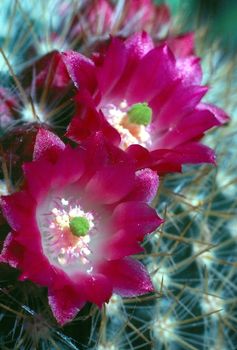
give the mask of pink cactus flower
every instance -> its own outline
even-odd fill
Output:
[[[143,32],[142,34],[136,34],[124,41],[114,37],[107,51],[94,56],[93,60],[87,58],[76,52],[64,52],[63,59],[71,78],[78,90],[75,100],[77,109],[74,118],[69,126],[67,136],[79,142],[100,129],[108,140],[127,152],[136,160],[138,168],[149,167],[161,173],[181,170],[183,163],[215,163],[215,152],[202,144],[200,140],[208,129],[222,124],[228,120],[227,115],[218,108],[201,102],[209,87],[201,85],[202,74],[199,59],[195,56],[175,57],[167,45],[162,45],[155,47],[149,35]],[[187,52],[191,50],[189,37]],[[182,43],[185,48],[185,39]]]
[[[54,134],[41,128],[37,135],[34,150],[34,160],[23,165],[25,180],[22,190],[11,195],[1,197],[1,206],[4,215],[11,227],[11,232],[6,238],[0,258],[0,262],[7,263],[21,271],[20,280],[29,280],[48,288],[48,299],[53,313],[59,324],[63,325],[73,319],[87,301],[94,303],[99,306],[108,301],[113,292],[124,296],[131,297],[153,291],[152,283],[143,265],[129,256],[142,251],[140,244],[145,235],[156,230],[162,221],[148,204],[157,192],[158,180],[156,173],[149,169],[135,171],[127,155],[117,148],[104,142],[101,133],[96,133],[91,140],[87,140],[82,147],[74,148],[67,146]]]

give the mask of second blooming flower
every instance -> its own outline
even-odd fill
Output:
[[[126,154],[113,146],[107,146],[101,133],[97,133],[81,147],[74,149],[65,145],[57,136],[43,129],[39,129],[34,150],[34,161],[24,165],[25,183],[21,191],[1,198],[1,205],[4,215],[12,229],[5,241],[0,259],[21,271],[20,280],[28,279],[40,285],[48,287],[49,303],[58,322],[63,324],[71,320],[87,300],[100,306],[111,297],[112,292],[125,296],[133,296],[143,294],[153,290],[150,279],[143,265],[128,256],[143,251],[140,245],[145,235],[156,230],[162,221],[148,203],[153,199],[157,191],[158,179],[157,174],[149,169],[136,171]]]
[[[145,33],[141,33],[132,36],[124,41],[113,37],[108,48],[89,59],[73,51],[61,55],[70,76],[78,90],[75,100],[76,104],[76,111],[75,116],[68,128],[68,136],[77,141],[81,141],[98,130],[102,131],[108,141],[120,147],[132,156],[135,160],[138,168],[149,167],[161,173],[173,171],[180,171],[183,164],[190,163],[215,162],[215,154],[211,149],[200,143],[200,139],[208,129],[222,124],[228,120],[226,114],[217,107],[200,102],[209,88],[201,85],[202,74],[199,59],[195,56],[188,56],[181,54],[185,47],[181,45],[182,50],[176,58],[166,44],[155,47],[149,35]]]

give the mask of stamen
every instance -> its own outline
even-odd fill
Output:
[[[80,269],[89,273],[93,269],[93,264],[98,258],[94,251],[96,243],[98,250],[99,248],[98,234],[100,225],[100,214],[92,207],[90,211],[84,209],[82,201],[79,195],[76,199],[71,195],[62,196],[51,194],[45,203],[41,207],[37,214],[38,223],[42,238],[42,243],[45,254],[53,264],[62,268],[69,273],[74,273],[76,270]]]
[[[113,127],[117,129],[121,136],[121,143],[120,148],[125,149],[132,144],[140,144],[141,146],[148,147],[150,146],[152,142],[149,128],[148,124],[150,124],[152,115],[152,111],[146,102],[142,103],[138,103],[133,105],[129,108],[126,100],[122,100],[117,106],[110,104],[102,106],[102,110],[108,121]]]

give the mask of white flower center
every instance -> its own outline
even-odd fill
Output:
[[[125,99],[118,106],[116,106],[113,104],[109,104],[101,108],[103,113],[106,117],[109,123],[120,133],[121,137],[121,148],[124,149],[133,144],[139,144],[146,147],[152,144],[150,132],[150,126],[140,125],[130,122],[127,114],[129,107]]]
[[[50,193],[47,198],[39,207],[36,215],[42,241],[42,247],[45,254],[51,263],[61,268],[66,272],[70,274],[80,271],[90,273],[93,269],[95,264],[100,258],[100,248],[103,237],[103,227],[101,223],[103,214],[94,209],[90,210],[80,203],[84,201],[79,197],[75,198],[70,191],[70,195]],[[74,218],[84,219],[88,225],[88,230],[82,235],[76,235],[71,229],[71,223]]]

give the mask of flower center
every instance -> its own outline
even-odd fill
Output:
[[[143,125],[147,126],[151,121],[152,113],[152,111],[150,107],[149,108],[147,103],[139,103],[132,105],[132,107],[127,111],[128,119],[129,117],[129,122],[132,123],[139,125]]]
[[[88,232],[90,228],[90,225],[88,220],[84,217],[75,217],[69,219],[69,226],[72,233],[73,234],[78,237],[83,236],[85,236]]]
[[[54,193],[49,194],[44,202],[40,205],[36,215],[39,228],[41,235],[43,251],[51,263],[61,268],[69,274],[80,271],[91,272],[96,261],[100,259],[99,254],[102,236],[101,232],[102,228],[102,212],[94,208],[88,210],[88,206],[81,197],[75,198],[75,194],[71,191],[70,195],[57,195]]]
[[[121,148],[125,149],[132,144],[139,144],[145,147],[151,145],[150,125],[152,115],[152,111],[146,102],[141,103],[137,103],[129,107],[126,101],[124,100],[117,106],[109,104],[101,108],[108,121],[113,127],[117,129],[121,136]]]

